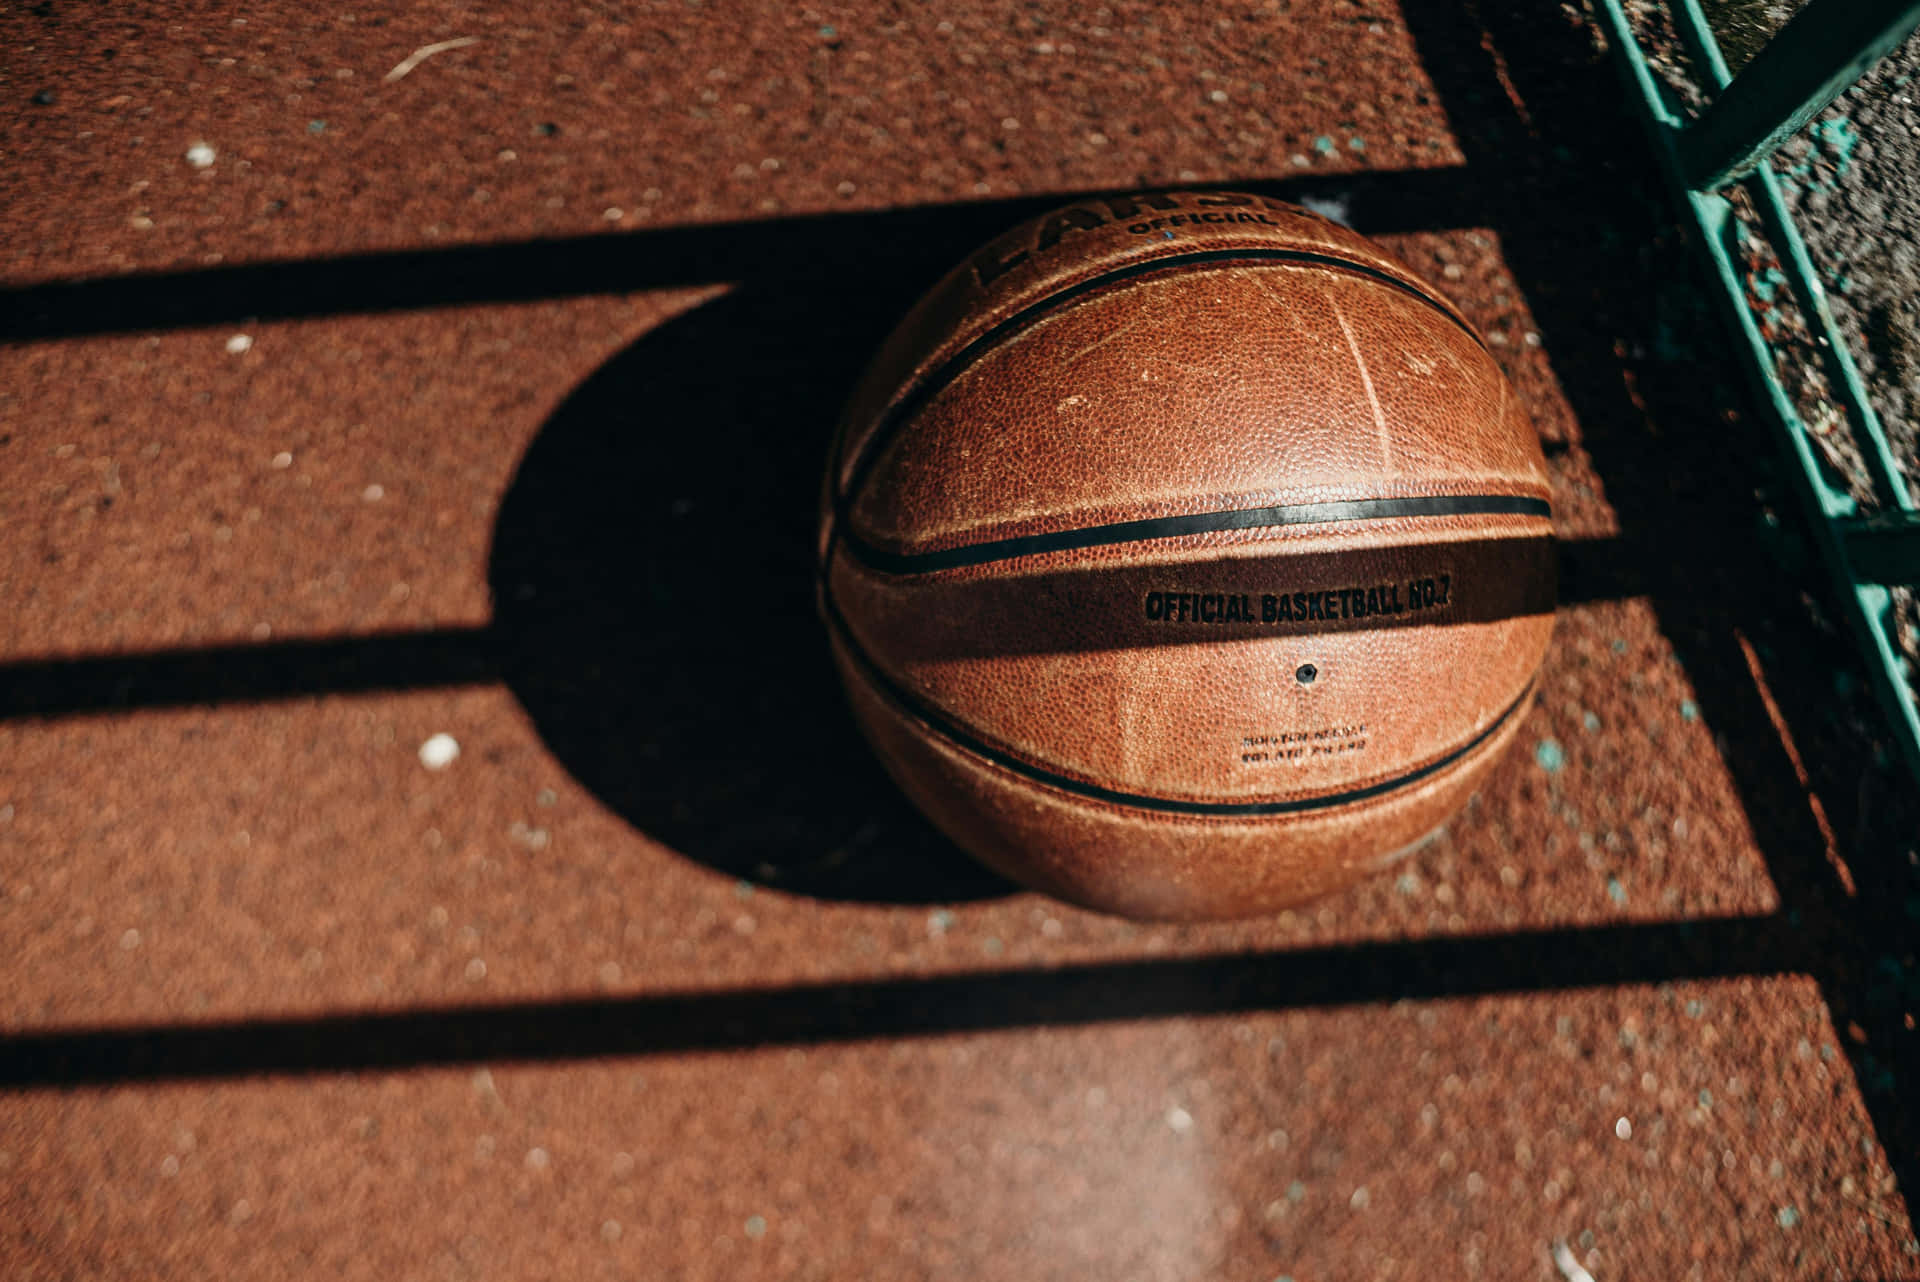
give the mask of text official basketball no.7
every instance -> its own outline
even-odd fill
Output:
[[[1287,594],[1148,592],[1144,600],[1145,618],[1156,622],[1214,624],[1239,622],[1262,623],[1352,619],[1394,615],[1447,607],[1451,603],[1452,577],[1444,575],[1376,586],[1302,591]]]

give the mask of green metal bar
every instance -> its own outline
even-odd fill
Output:
[[[1726,88],[1699,121],[1678,141],[1682,171],[1688,189],[1717,191],[1751,172],[1777,148],[1920,25],[1920,0],[1810,0]]]
[[[1849,561],[1859,579],[1883,585],[1920,586],[1920,513],[1908,511],[1882,513],[1870,517],[1847,520],[1840,523],[1840,530]]]
[[[1892,644],[1892,599],[1885,585],[1864,581],[1849,559],[1850,539],[1857,530],[1869,559],[1888,547],[1866,531],[1869,523],[1854,524],[1857,507],[1844,487],[1829,483],[1808,431],[1775,373],[1773,355],[1747,303],[1743,269],[1738,260],[1738,221],[1730,201],[1710,190],[1697,190],[1688,182],[1680,151],[1688,130],[1684,110],[1668,96],[1649,68],[1619,0],[1596,0],[1599,13],[1642,114],[1658,162],[1691,221],[1719,288],[1711,291],[1737,338],[1737,354],[1778,441],[1794,465],[1787,469],[1808,518],[1809,530],[1836,587],[1840,609],[1864,655],[1869,684],[1887,716],[1909,772],[1920,781],[1920,710],[1905,680],[1906,665]],[[1716,44],[1702,22],[1701,32],[1711,64],[1720,61]],[[1803,249],[1797,260],[1788,256],[1795,271],[1808,270]],[[1818,288],[1807,271],[1809,292]],[[1791,226],[1782,208],[1781,222]]]

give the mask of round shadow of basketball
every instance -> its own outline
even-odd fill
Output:
[[[816,897],[889,902],[941,902],[1001,895],[1013,887],[970,860],[918,815],[887,778],[847,713],[815,607],[811,563],[815,505],[832,425],[860,367],[905,305],[899,298],[837,303],[824,318],[817,293],[770,289],[733,291],[653,330],[594,374],[561,406],[529,449],[502,504],[490,565],[496,624],[510,685],[561,764],[620,816],[678,852],[731,875]]]

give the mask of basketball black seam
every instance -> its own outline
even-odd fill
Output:
[[[1120,522],[987,541],[914,553],[899,553],[873,546],[848,529],[843,536],[847,552],[865,567],[885,573],[903,575],[974,566],[1031,555],[1238,530],[1384,519],[1470,515],[1518,515],[1551,518],[1551,503],[1544,499],[1519,495],[1444,495],[1336,501],[1224,510],[1187,515]]]
[[[1338,256],[1299,250],[1245,248],[1186,252],[1126,265],[1048,295],[995,325],[961,349],[932,372],[914,381],[889,405],[857,457],[845,488],[835,497],[834,534],[888,440],[926,403],[953,381],[966,368],[1009,333],[1025,327],[1058,308],[1104,286],[1130,280],[1172,268],[1201,263],[1224,265],[1236,262],[1296,262],[1331,267],[1382,282],[1428,304],[1465,333],[1484,351],[1485,344],[1471,326],[1448,307],[1425,291],[1386,272]],[[841,461],[837,450],[834,465],[837,471]]]
[[[1061,791],[1128,808],[1203,817],[1257,817],[1329,809],[1382,796],[1426,779],[1465,757],[1506,723],[1524,703],[1535,685],[1531,679],[1512,703],[1468,741],[1439,758],[1402,775],[1344,792],[1284,801],[1237,803],[1208,803],[1123,792],[1054,772],[998,749],[932,710],[880,671],[855,640],[823,586],[822,602],[829,624],[840,638],[846,651],[866,675],[873,689],[955,746],[1002,768]]]

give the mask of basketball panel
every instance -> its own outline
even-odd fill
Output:
[[[1545,466],[1533,431],[1506,415],[1508,387],[1498,368],[1468,334],[1436,316],[1429,304],[1366,279],[1324,269],[1269,265],[1223,267],[1145,279],[1087,299],[1001,341],[943,387],[880,450],[846,514],[847,534],[869,546],[906,553],[1056,530],[1223,509],[1421,494],[1548,494]]]
[[[902,790],[957,844],[998,872],[1068,901],[1133,918],[1191,920],[1244,916],[1277,910],[1340,888],[1386,865],[1434,831],[1459,809],[1511,743],[1526,715],[1524,705],[1494,734],[1447,768],[1391,794],[1305,816],[1225,818],[1154,813],[1081,797],[1028,779],[955,745],[874,690],[838,645],[834,648],[857,720]]]
[[[1264,803],[1330,796],[1400,777],[1457,751],[1511,708],[1541,660],[1552,626],[1554,554],[1542,520],[1509,517],[1503,522],[1400,522],[1401,529],[1301,532],[1222,547],[1173,539],[923,576],[879,574],[838,556],[829,584],[837,620],[879,679],[971,741],[1006,758],[1118,793],[1210,803]]]
[[[1168,261],[1240,252],[1333,258],[1374,274],[1386,287],[1427,296],[1456,324],[1471,332],[1467,319],[1416,276],[1357,233],[1299,207],[1270,197],[1222,191],[1173,191],[1086,199],[1014,228],[976,252],[947,275],[908,313],[856,386],[831,453],[827,497],[836,501],[851,488],[874,434],[888,426],[891,409],[913,399],[917,388],[967,349],[1036,304],[1087,286],[1089,282]]]

